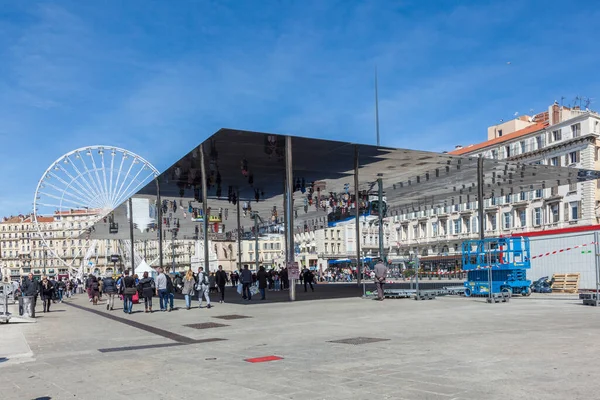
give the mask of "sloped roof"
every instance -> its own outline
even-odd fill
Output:
[[[538,123],[533,125],[532,125],[525,128],[500,137],[489,140],[476,144],[471,145],[449,152],[449,154],[456,155],[464,155],[482,149],[518,138],[538,131],[542,131],[547,125],[543,123]]]

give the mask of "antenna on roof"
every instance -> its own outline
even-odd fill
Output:
[[[375,67],[375,108],[376,130],[376,140],[377,146],[380,146],[380,139],[379,122],[378,101],[378,84],[377,67]]]

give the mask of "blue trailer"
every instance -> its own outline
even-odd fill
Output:
[[[528,297],[531,293],[531,281],[527,279],[526,271],[531,268],[530,257],[530,248],[529,237],[505,237],[500,238],[489,238],[481,240],[469,240],[462,243],[462,258],[463,270],[467,271],[467,279],[464,283],[466,296],[486,296],[495,293],[501,293],[520,294]]]

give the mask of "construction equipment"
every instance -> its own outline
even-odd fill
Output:
[[[469,240],[462,243],[462,259],[463,269],[467,271],[467,279],[464,283],[466,296],[488,296],[492,298],[494,293],[520,294],[528,297],[531,293],[531,281],[526,278],[526,270],[531,268],[529,237],[501,237],[499,238],[489,238],[481,240]]]

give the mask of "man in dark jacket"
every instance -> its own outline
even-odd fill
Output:
[[[311,291],[315,292],[314,291],[313,283],[314,279],[314,275],[313,275],[312,271],[307,268],[306,268],[302,275],[304,282],[304,291],[307,292],[307,285],[310,285]]]
[[[224,303],[224,297],[225,287],[228,281],[228,278],[226,273],[221,265],[218,265],[218,270],[216,274],[216,283],[218,287],[221,297],[220,303]]]
[[[29,273],[28,277],[23,280],[22,286],[23,304],[24,312],[30,317],[34,317],[35,313],[36,299],[39,291],[39,287],[38,282],[35,281],[32,273]]]
[[[242,291],[243,300],[244,299],[248,299],[249,301],[251,300],[251,296],[250,285],[251,287],[253,281],[251,272],[248,268],[248,265],[245,265],[243,270],[242,271],[240,276],[240,280],[243,286]]]
[[[265,270],[264,266],[261,266],[257,274],[258,285],[259,287],[259,291],[261,295],[261,300],[265,300],[266,298],[266,291],[268,279],[268,274]]]
[[[105,295],[106,293],[108,298],[107,301],[107,310],[113,310],[115,297],[117,293],[117,286],[115,281],[109,273],[103,280],[104,284],[104,288],[103,288]]]
[[[378,296],[377,300],[382,301],[384,300],[384,290],[383,288],[387,274],[387,269],[380,258],[374,268],[376,288],[377,287]]]

